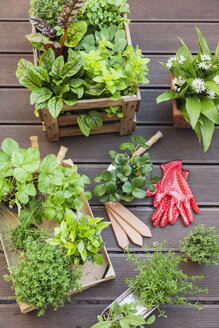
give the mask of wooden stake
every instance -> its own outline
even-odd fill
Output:
[[[64,160],[66,154],[68,150],[68,148],[63,146],[61,146],[59,151],[57,155],[57,161],[58,165],[61,165],[63,160]]]
[[[163,137],[163,135],[159,130],[155,135],[150,138],[145,144],[150,147],[154,144],[161,138]],[[143,154],[146,150],[145,148],[141,147],[139,147],[135,153],[135,155],[139,156]]]
[[[40,158],[40,152],[39,147],[38,136],[31,136],[30,139],[31,143],[31,147],[37,149],[37,150],[39,153],[39,160]]]

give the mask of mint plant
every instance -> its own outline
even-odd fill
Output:
[[[147,324],[148,325],[154,323],[155,319],[155,315],[151,316],[146,322],[142,317],[142,316],[137,314],[136,305],[137,307],[138,303],[126,303],[121,305],[116,302],[114,302],[110,307],[110,309],[103,316],[98,316],[98,323],[97,323],[90,328],[125,328],[123,327],[129,328],[133,328],[137,326],[140,326],[140,328],[143,328],[142,324],[143,325]]]
[[[172,303],[185,305],[196,308],[200,311],[201,307],[198,303],[193,304],[185,298],[188,296],[193,296],[200,292],[208,293],[208,289],[201,289],[194,284],[194,280],[199,280],[203,278],[203,276],[190,276],[184,273],[178,267],[180,262],[182,261],[186,262],[186,259],[182,259],[180,256],[176,256],[175,253],[169,250],[164,252],[163,243],[157,243],[153,243],[153,253],[149,252],[150,247],[145,244],[145,258],[142,259],[134,254],[135,253],[128,252],[127,256],[130,263],[134,263],[136,267],[135,271],[139,272],[135,277],[127,278],[126,281],[129,287],[133,287],[134,292],[140,299],[144,303],[152,309],[155,308],[160,312],[160,315],[164,315],[165,311],[160,310],[160,305]]]
[[[123,143],[119,146],[121,150],[129,150],[131,153],[131,157],[126,153],[119,153],[116,151],[112,150],[108,153],[113,160],[112,164],[114,169],[110,170],[105,170],[99,175],[94,178],[95,182],[99,183],[94,189],[94,195],[99,198],[100,201],[104,203],[110,201],[114,203],[122,201],[131,202],[135,198],[143,199],[147,196],[145,191],[146,185],[150,190],[154,190],[153,184],[156,184],[159,180],[159,176],[152,176],[153,169],[153,165],[150,158],[150,154],[146,153],[142,156],[135,155],[135,150],[140,146],[146,149],[150,148],[145,143],[146,141],[142,136],[130,137],[137,144],[136,146],[132,143]],[[150,179],[147,179],[148,175]]]
[[[214,130],[214,126],[219,124],[218,108],[219,100],[219,66],[218,62],[219,58],[219,45],[217,48],[214,56],[213,56],[206,40],[199,29],[196,26],[196,30],[198,35],[198,42],[200,49],[199,53],[194,58],[183,40],[179,39],[183,46],[177,51],[175,56],[169,58],[168,63],[160,63],[171,72],[174,77],[174,90],[169,90],[165,92],[157,98],[157,103],[159,103],[171,99],[177,99],[178,108],[181,112],[187,122],[189,122],[198,137],[200,142],[202,138],[204,150],[206,152],[210,146]]]
[[[72,210],[66,209],[65,217],[62,221],[59,227],[55,228],[55,232],[54,237],[47,240],[48,244],[59,246],[63,246],[63,252],[67,254],[67,256],[71,257],[74,265],[83,264],[86,260],[93,261],[97,264],[102,265],[104,261],[101,255],[101,247],[104,245],[100,236],[101,231],[105,228],[111,223],[107,222],[99,222],[104,219],[97,217],[98,218],[93,218],[87,215],[81,213],[75,214]]]
[[[190,231],[190,232],[184,239],[184,240],[179,242],[179,246],[181,251],[184,255],[186,257],[190,259],[194,262],[201,264],[203,263],[208,265],[212,263],[218,266],[219,260],[219,234],[217,234],[215,228],[211,227],[206,227],[202,224],[195,227],[194,231]]]
[[[73,268],[69,257],[64,256],[61,248],[45,243],[45,238],[49,236],[44,230],[40,230],[40,238],[36,239],[30,236],[26,239],[24,243],[26,251],[24,259],[24,253],[22,252],[16,266],[10,269],[11,275],[5,275],[4,279],[9,282],[12,281],[18,303],[25,302],[31,306],[37,308],[39,316],[43,315],[48,306],[52,306],[55,310],[64,305],[65,302],[70,301],[69,292],[76,288],[76,289],[80,289],[78,281],[81,277],[80,267]]]

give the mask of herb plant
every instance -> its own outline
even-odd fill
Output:
[[[75,288],[79,289],[78,280],[81,276],[80,267],[73,269],[71,262],[69,257],[63,256],[62,250],[55,246],[50,245],[39,238],[36,240],[29,236],[25,242],[26,253],[24,258],[23,253],[21,253],[19,261],[17,265],[10,269],[12,275],[5,275],[4,277],[6,281],[13,281],[13,284],[18,302],[25,302],[39,310],[38,314],[39,316],[44,314],[45,310],[48,306],[52,306],[55,310],[59,307],[64,305],[64,303],[70,300],[68,293]],[[41,234],[45,234],[43,230],[41,230]]]
[[[81,213],[78,213],[77,215],[67,208],[65,218],[57,228],[55,228],[55,233],[54,237],[47,240],[49,244],[58,246],[62,245],[67,255],[72,258],[75,265],[82,264],[87,260],[91,260],[100,265],[104,262],[102,257],[100,254],[101,252],[100,248],[104,245],[100,236],[101,231],[111,223],[107,222],[99,222],[104,219],[97,217],[96,219]]]
[[[212,263],[218,266],[219,258],[219,234],[217,234],[215,228],[211,227],[206,228],[203,224],[198,226],[185,237],[184,240],[179,242],[179,246],[181,251],[185,256],[189,258],[194,262],[196,262],[200,264],[203,263],[208,265]]]
[[[124,25],[124,24],[128,22],[126,18],[122,15],[129,12],[129,6],[126,0],[97,0],[99,1],[91,0],[87,0],[86,4],[79,15],[79,19],[85,20],[89,22],[89,26],[93,31],[97,31],[102,29],[103,27],[107,27],[111,25],[117,25],[121,29]]]
[[[163,254],[163,244],[153,243],[154,251],[152,255],[149,251],[149,247],[145,244],[145,256],[148,257],[142,259],[138,257],[133,253],[128,252],[128,260],[136,265],[136,271],[139,273],[135,276],[125,280],[127,284],[134,289],[134,293],[139,296],[140,300],[152,309],[156,307],[162,316],[165,312],[160,309],[161,304],[175,303],[190,306],[200,310],[201,306],[197,303],[193,304],[184,297],[187,296],[193,296],[200,292],[207,293],[207,289],[202,289],[193,284],[195,280],[204,278],[201,276],[189,276],[181,271],[178,266],[181,261],[187,261],[179,256],[175,256],[175,253],[169,250]]]
[[[57,23],[57,20],[58,16],[62,9],[64,5],[66,0],[31,0],[30,3],[30,16],[35,16],[47,21],[50,25],[54,27]]]
[[[197,56],[193,57],[190,51],[183,40],[179,39],[183,45],[177,52],[175,56],[169,58],[168,63],[160,63],[171,72],[174,77],[175,88],[164,93],[157,98],[157,103],[173,98],[177,99],[179,109],[187,122],[189,122],[196,133],[199,139],[203,141],[204,151],[206,151],[210,146],[215,124],[219,124],[218,108],[219,100],[219,66],[218,62],[219,58],[219,44],[213,57],[207,42],[200,30],[196,28],[198,36],[198,41],[200,50]]]
[[[122,201],[131,202],[135,197],[141,199],[146,198],[146,193],[145,189],[146,183],[150,190],[154,190],[153,184],[157,183],[159,180],[159,176],[152,177],[153,165],[150,158],[150,154],[146,153],[142,156],[135,155],[135,152],[139,146],[148,149],[149,147],[145,144],[146,140],[142,137],[136,136],[138,137],[131,137],[134,142],[137,143],[137,147],[132,143],[124,143],[120,145],[120,150],[130,150],[131,154],[131,158],[127,153],[119,153],[113,150],[108,153],[113,160],[112,164],[114,169],[110,170],[105,170],[99,175],[94,178],[95,182],[99,183],[94,189],[94,195],[99,198],[100,201],[104,203],[110,201],[114,203]],[[146,179],[149,175],[149,180]]]
[[[150,317],[147,321],[144,320],[141,315],[136,314],[137,312],[136,307],[139,303],[127,303],[120,305],[119,306],[118,302],[114,302],[111,306],[109,310],[103,316],[98,316],[98,323],[97,323],[90,328],[132,328],[136,326],[140,326],[140,328],[143,328],[142,324],[143,325],[147,324],[147,325],[151,324],[155,321],[155,317],[154,315]]]

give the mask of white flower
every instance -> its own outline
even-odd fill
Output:
[[[180,92],[181,90],[181,88],[175,85],[174,88],[175,91]]]
[[[215,94],[212,90],[208,89],[207,89],[206,93],[207,91],[207,97],[211,99],[214,99],[216,96],[216,92]]]
[[[198,68],[205,70],[209,69],[211,67],[211,63],[203,62],[201,62],[197,64]]]
[[[183,85],[186,81],[187,80],[183,79],[183,77],[177,76],[179,77],[175,77],[173,80],[173,83],[176,85],[180,86],[184,86]]]
[[[206,86],[204,80],[200,78],[195,78],[191,83],[191,85],[194,91],[198,94],[204,92],[206,90]]]
[[[204,53],[205,54],[201,54],[201,59],[202,61],[206,61],[207,59],[207,61],[211,60],[211,57],[208,55]]]
[[[182,54],[179,58],[178,56],[177,59],[179,64],[183,64],[183,63],[186,59]]]
[[[218,84],[219,84],[219,75],[216,75],[213,79],[214,82]]]
[[[172,67],[173,65],[173,61],[176,61],[176,57],[174,56],[173,56],[169,58],[166,64],[166,65],[168,69]]]

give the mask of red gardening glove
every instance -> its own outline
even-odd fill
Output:
[[[176,206],[175,207],[175,203],[171,197],[172,196],[167,195],[163,197],[163,198],[154,214],[152,216],[153,226],[157,226],[160,220],[160,226],[163,227],[169,222],[169,223],[174,224],[177,220],[179,216],[179,212]],[[161,180],[160,180],[157,185],[154,185],[156,189],[155,192],[150,192],[147,188],[146,193],[147,191],[147,197],[154,195],[157,191],[161,182]],[[189,172],[187,171],[182,171],[182,174],[185,179],[187,178]],[[188,220],[183,224],[187,225],[190,224]]]
[[[196,202],[193,194],[190,188],[187,183],[186,178],[189,172],[182,171],[182,161],[174,161],[165,164],[161,166],[164,174],[162,180],[159,181],[156,187],[154,202],[154,207],[158,207],[157,211],[156,211],[152,217],[155,227],[159,222],[160,218],[163,216],[161,222],[161,226],[165,226],[169,221],[171,224],[175,223],[180,213],[181,214],[184,224],[187,225],[191,222],[193,222],[193,218],[191,206],[195,212],[199,214],[199,209]],[[147,192],[147,197],[151,194]]]

